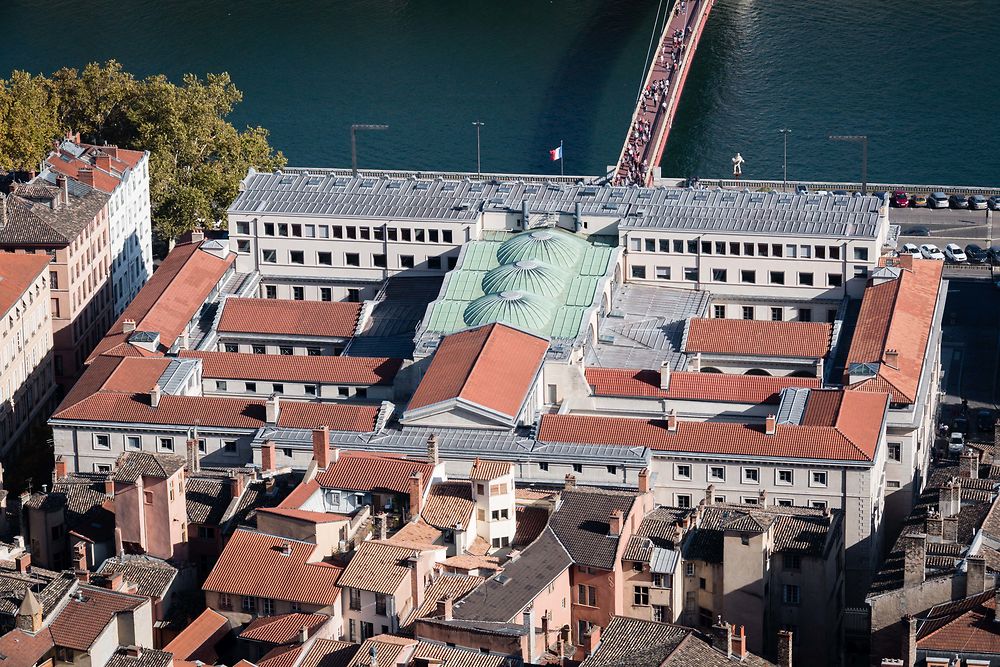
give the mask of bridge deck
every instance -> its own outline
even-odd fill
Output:
[[[669,15],[652,58],[612,180],[616,184],[631,184],[648,185],[652,179],[653,168],[659,165],[688,72],[703,29],[714,0],[675,0],[669,11]]]

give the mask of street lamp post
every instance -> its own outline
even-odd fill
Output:
[[[352,171],[352,176],[358,176],[357,155],[356,132],[359,131],[387,130],[390,126],[382,124],[352,124],[350,130],[351,149]]]
[[[784,128],[777,131],[783,135],[783,191],[787,191],[787,138],[791,130],[786,128]]]
[[[485,123],[478,120],[472,123],[476,128],[476,138],[477,160],[477,175],[481,174],[481,165],[480,132]]]
[[[843,141],[861,143],[862,147],[862,162],[861,166],[862,194],[867,194],[867,170],[868,148],[868,135],[832,135],[827,138],[832,141]]]

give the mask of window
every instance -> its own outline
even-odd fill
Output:
[[[293,355],[293,348],[289,346],[279,346],[279,355],[289,356]]]
[[[671,271],[670,267],[662,266],[657,266],[655,269],[657,279],[666,280],[671,280]]]
[[[691,479],[691,466],[688,464],[676,464],[675,469],[675,478],[680,479]]]
[[[304,288],[301,286],[293,286],[292,288],[293,300],[304,300]]]
[[[658,244],[659,248],[659,252],[664,253],[670,253],[670,241],[667,239],[660,239]]]
[[[889,460],[898,462],[901,461],[901,443],[888,443],[888,456]]]
[[[153,504],[154,498],[152,491],[143,491],[144,500],[144,504],[150,505]]]
[[[550,465],[546,462],[539,462],[538,466],[541,471],[548,471]]]
[[[793,500],[789,499],[776,499],[776,505],[780,507],[792,507],[794,504]]]
[[[669,621],[666,611],[666,607],[659,605],[654,605],[652,608],[652,618],[654,622],[658,622],[663,623]]]
[[[275,236],[275,227],[274,223],[264,223],[264,235],[269,236]]]
[[[901,487],[901,482],[899,481],[891,480],[887,480],[886,484],[887,488],[893,489],[897,489]]]
[[[759,468],[743,468],[743,483],[759,484]]]
[[[802,258],[810,258],[812,255],[812,245],[801,245],[799,251],[799,256]]]
[[[743,243],[743,255],[748,256],[754,256],[754,249],[755,247],[753,243]]]
[[[374,634],[374,627],[372,623],[363,621],[361,623],[361,637],[362,641],[372,637]]]
[[[809,506],[814,509],[826,509],[827,505],[827,501],[810,501]]]
[[[94,434],[94,444],[93,446],[95,450],[111,450],[110,440],[110,436],[106,434]]]
[[[691,254],[698,254],[698,244],[696,240],[688,240],[686,243],[687,248],[687,252]]]
[[[771,307],[771,321],[783,321],[784,318],[783,309],[782,307]]]
[[[631,268],[631,274],[632,278],[645,279],[646,275],[646,266],[633,265]]]
[[[815,257],[819,259],[825,259],[826,255],[826,246],[814,246]]]
[[[722,466],[709,466],[709,476],[711,480],[725,481],[725,468]]]
[[[328,287],[320,287],[320,300],[324,302],[332,302],[332,289]]]
[[[783,271],[770,271],[769,273],[770,283],[773,284],[781,285],[785,284],[785,276]]]
[[[583,472],[583,468],[582,464],[573,464],[573,472],[577,473],[581,473]]]
[[[216,389],[219,391],[227,391],[228,386],[227,385],[227,381],[223,380],[217,380],[216,383]]]
[[[713,305],[713,314],[715,318],[725,319],[726,315],[726,310],[725,305]]]
[[[854,260],[859,261],[867,261],[869,256],[868,252],[868,248],[864,247],[854,247]]]
[[[290,251],[290,262],[293,264],[304,264],[304,251],[294,251]]]
[[[792,244],[787,244],[785,247],[785,255],[790,258],[794,258],[797,256],[796,249],[796,245]]]
[[[681,240],[676,240],[676,239],[672,241],[673,251],[675,253],[680,253],[684,252],[684,242]]]
[[[741,283],[756,284],[756,270],[741,270]]]
[[[801,570],[801,555],[797,553],[785,553],[783,556],[783,568],[787,570]]]
[[[642,572],[643,570],[643,565],[642,563],[637,561],[632,563],[632,567],[633,571],[638,572]]]
[[[385,254],[372,254],[372,260],[373,266],[380,268],[387,268],[387,260]]]
[[[795,605],[800,604],[800,588],[798,585],[788,584],[784,584],[783,587],[782,598],[784,604]]]
[[[268,598],[264,598],[261,600],[262,604],[262,611],[263,615],[270,616],[274,615],[275,611],[275,604],[273,599]]]
[[[350,642],[356,642],[356,623],[355,619],[349,619],[349,638]]]
[[[450,244],[453,243],[452,231],[448,230],[442,230],[441,232],[442,242]]]
[[[840,287],[843,282],[843,275],[839,273],[832,273],[827,275],[828,286],[833,287]]]
[[[332,266],[332,252],[317,252],[317,261],[319,265]]]
[[[799,276],[799,284],[805,286],[814,286],[814,274],[810,272],[800,272],[798,278]]]
[[[223,449],[225,453],[234,454],[237,452],[237,440],[226,440],[224,442]]]
[[[755,316],[755,310],[753,306],[742,306],[742,319],[747,320],[753,320]]]
[[[226,343],[224,346],[225,352],[235,353],[239,351],[239,345],[234,343]]]
[[[272,285],[266,285],[265,288],[265,298],[270,299],[277,299],[277,290],[276,286]]]
[[[256,393],[257,389],[256,382],[245,382],[245,391],[248,393]]]
[[[860,265],[855,265],[853,275],[857,278],[867,278],[867,267]]]
[[[256,613],[256,598],[248,596],[244,596],[242,599],[242,611],[246,613]]]
[[[634,586],[634,600],[633,604],[636,606],[649,606],[649,588],[645,586]]]
[[[654,573],[652,576],[653,586],[657,588],[672,588],[673,586],[672,574],[668,574]]]
[[[655,239],[644,239],[644,248],[646,252],[655,252],[656,247],[656,243]]]
[[[783,248],[781,244],[772,244],[771,247],[772,256],[777,257],[782,257]]]
[[[306,350],[307,356],[321,356],[321,349],[317,347],[307,347]]]
[[[498,510],[493,510],[491,513],[491,520],[505,520],[509,518],[509,510],[505,508]]]
[[[829,258],[832,260],[840,260],[840,246],[829,246]]]
[[[272,393],[280,394],[284,394],[284,387],[283,383],[272,383]]]
[[[360,257],[358,253],[345,253],[345,262],[347,266],[360,267]]]
[[[582,605],[593,606],[597,606],[596,588],[592,586],[582,584],[578,584],[578,603]]]
[[[812,471],[811,476],[811,486],[819,486],[823,487],[827,486],[827,473],[823,471]]]
[[[277,259],[276,250],[272,249],[262,249],[262,261],[266,263],[276,263]]]
[[[617,474],[617,466],[613,465],[607,465],[607,470],[609,474],[613,475]]]
[[[698,281],[698,268],[688,267],[684,269],[684,279],[688,281]]]
[[[694,576],[695,572],[695,564],[692,562],[685,562],[685,575],[691,577],[689,576]]]
[[[241,254],[249,254],[251,249],[251,245],[249,240],[244,240],[242,239],[237,241],[237,252]]]
[[[427,257],[427,269],[437,270],[441,269],[441,257]]]
[[[400,255],[399,260],[400,268],[414,268],[414,255]]]
[[[174,443],[172,437],[161,437],[158,441],[158,447],[159,451],[174,452]]]
[[[701,250],[702,254],[712,254],[712,243],[708,241],[701,241]]]
[[[491,542],[494,548],[503,548],[509,546],[509,537],[504,536],[499,538],[493,538]]]
[[[232,610],[232,602],[229,594],[225,593],[220,593],[218,598],[219,602],[220,608],[227,610]]]
[[[383,594],[375,594],[375,614],[382,616],[387,616],[387,596]]]
[[[286,223],[278,223],[277,227],[279,236],[289,236],[288,226]]]
[[[748,496],[742,498],[741,501],[743,504],[754,505],[759,505],[758,499],[759,500],[757,496]],[[743,544],[749,544],[747,538],[744,538]]]
[[[702,591],[707,589],[707,582],[706,578],[700,576],[699,581],[699,587]]]
[[[266,354],[266,347],[262,345],[253,345],[252,350],[254,354]]]
[[[724,255],[726,254],[726,242],[717,241],[715,244],[715,254],[719,254]]]
[[[777,476],[776,483],[782,485],[789,485],[793,484],[793,471],[789,469],[779,469],[777,472]]]
[[[199,438],[197,442],[198,451],[202,453],[207,452],[207,440],[203,438]]]
[[[676,494],[676,506],[680,508],[691,508],[691,494]]]
[[[136,451],[141,449],[141,440],[140,436],[126,436],[126,449]]]
[[[316,396],[317,392],[317,387],[313,384],[308,384],[304,385],[304,395],[312,396]]]
[[[354,588],[349,588],[350,593],[349,600],[349,608],[352,610],[361,610],[361,593],[360,589]]]
[[[806,308],[800,307],[798,311],[799,315],[798,319],[802,322],[812,322],[812,312],[810,308]]]
[[[712,269],[712,280],[715,282],[727,282],[727,269]]]

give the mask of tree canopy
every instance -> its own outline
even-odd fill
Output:
[[[151,203],[154,228],[162,239],[171,239],[199,224],[226,220],[226,210],[238,192],[239,183],[250,167],[268,172],[285,166],[285,157],[270,146],[266,128],[249,126],[240,131],[226,120],[243,96],[226,73],[200,76],[186,74],[178,84],[159,74],[139,80],[114,60],[103,64],[92,63],[80,70],[65,67],[46,77],[15,71],[8,80],[0,80],[0,170],[34,170],[51,148],[51,142],[68,132],[79,132],[83,141],[97,144],[110,143],[126,149],[150,151]]]

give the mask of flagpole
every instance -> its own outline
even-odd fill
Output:
[[[560,144],[560,162],[561,176],[564,176],[564,157],[563,142],[561,139]]]

